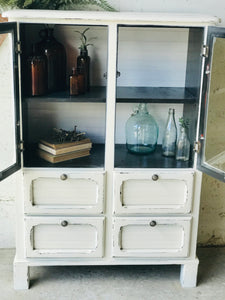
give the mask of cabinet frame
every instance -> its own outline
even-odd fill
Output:
[[[86,215],[81,217],[77,212],[69,216],[64,212],[56,217],[45,214],[35,216],[28,210],[24,212],[24,199],[20,198],[16,204],[18,209],[17,220],[18,225],[17,240],[17,252],[14,264],[15,288],[20,289],[29,288],[29,267],[36,265],[51,265],[64,264],[68,265],[85,264],[96,265],[105,264],[109,265],[128,264],[165,264],[181,264],[181,285],[187,287],[192,287],[196,285],[198,261],[195,254],[196,248],[201,175],[196,169],[196,154],[194,154],[194,162],[191,167],[183,168],[181,172],[196,172],[193,182],[190,182],[190,189],[193,189],[193,201],[188,203],[186,211],[180,210],[178,214],[172,214],[169,210],[159,213],[147,211],[145,216],[142,210],[131,216],[122,217],[114,213],[115,198],[113,177],[115,172],[127,173],[129,178],[129,172],[151,173],[154,169],[148,168],[133,168],[125,167],[116,169],[114,164],[115,152],[115,131],[116,103],[121,101],[116,93],[118,26],[124,25],[128,26],[163,27],[185,27],[189,28],[190,37],[193,43],[189,44],[190,48],[197,45],[199,52],[202,39],[206,40],[208,25],[214,25],[218,22],[218,18],[200,16],[136,13],[75,12],[69,11],[29,11],[24,10],[5,13],[9,19],[16,22],[18,28],[21,23],[63,24],[78,25],[102,25],[108,27],[108,51],[106,107],[105,161],[104,167],[101,171],[107,173],[105,194],[106,198],[105,215],[99,215],[99,211],[94,215]],[[83,220],[87,223],[93,222],[97,227],[104,222],[105,238],[101,233],[101,240],[104,240],[104,249],[97,249],[98,257],[74,251],[70,254],[66,253],[56,253],[52,251],[41,261],[42,254],[35,251],[30,240],[30,236],[33,227],[39,224],[51,224],[68,218],[75,223]],[[160,223],[164,221],[168,224],[181,224],[185,233],[184,243],[185,247],[176,253],[164,253],[162,257],[153,251],[136,257],[121,255],[121,250],[118,245],[118,235],[122,225],[137,224],[145,224],[153,219]],[[199,80],[198,84],[193,83],[190,76],[186,83],[188,88],[198,88],[196,99],[196,103],[184,104],[185,115],[191,115],[193,110],[199,120],[200,108],[200,97],[202,92],[203,78],[203,72],[202,68],[205,57],[198,59],[196,73],[193,77],[193,81]],[[194,124],[194,130],[192,130],[192,139],[197,142],[199,124]],[[161,172],[167,171],[173,173],[175,169],[155,167]],[[50,168],[41,168],[40,172],[49,172]],[[84,174],[88,170],[73,168]],[[196,28],[200,29],[200,33],[196,34]],[[195,36],[199,42],[194,43]],[[188,57],[189,63],[193,57]],[[20,107],[23,101],[20,97]],[[32,171],[31,165],[27,170]],[[94,172],[100,169],[94,168]],[[54,173],[60,171],[55,169]],[[33,168],[36,172],[38,168]],[[121,209],[121,214],[125,213]],[[22,171],[26,170],[23,166]],[[22,129],[20,133],[22,138]]]

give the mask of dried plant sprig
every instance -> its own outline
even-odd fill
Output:
[[[179,125],[184,128],[187,129],[188,129],[190,124],[190,120],[188,119],[184,119],[184,117],[180,117],[182,118],[179,118]]]

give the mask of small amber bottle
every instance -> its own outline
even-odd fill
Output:
[[[76,95],[83,94],[85,91],[85,85],[84,74],[80,73],[78,69],[72,68],[72,74],[70,76],[70,95]]]

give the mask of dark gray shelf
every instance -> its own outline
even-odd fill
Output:
[[[25,99],[28,101],[32,100],[30,101],[50,102],[96,102],[105,103],[106,99],[106,87],[98,86],[95,87],[91,87],[90,91],[85,93],[85,94],[74,96],[70,96],[69,92],[68,90],[64,91],[57,92],[40,96],[26,97]]]
[[[121,103],[128,102],[144,102],[149,103],[147,102],[154,103],[195,103],[197,100],[195,96],[186,88],[180,87],[117,87],[117,102]]]
[[[115,168],[192,168],[193,164],[192,160],[186,161],[188,162],[177,161],[172,157],[166,157],[162,156],[162,149],[161,145],[158,145],[156,149],[153,153],[146,155],[142,155],[132,154],[127,151],[126,146],[125,144],[118,144],[116,145],[115,146]]]
[[[155,103],[195,103],[197,100],[196,96],[193,95],[189,89],[181,87],[117,87],[116,94],[116,99],[117,103],[134,103],[138,102]],[[91,87],[90,91],[84,94],[76,96],[70,96],[68,91],[63,91],[49,94],[42,96],[29,97],[25,98],[28,101],[54,102],[91,102],[106,103],[106,87],[98,86],[100,87],[94,86],[96,87]]]

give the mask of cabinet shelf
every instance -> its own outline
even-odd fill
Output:
[[[116,144],[115,149],[115,168],[192,168],[193,164],[192,159],[186,162],[178,161],[174,160],[176,159],[172,157],[166,157],[162,156],[162,148],[159,144],[154,152],[148,155],[138,155],[132,154],[127,151],[126,146],[125,144]]]
[[[134,103],[138,102],[153,103],[189,103],[191,104],[197,101],[196,97],[191,93],[189,89],[181,87],[117,87],[116,99],[117,103]],[[43,96],[37,96],[24,98],[28,101],[54,102],[91,102],[106,103],[106,87],[100,86],[96,86],[92,87],[90,91],[82,95],[74,96],[70,96],[68,91],[63,91],[55,93],[48,94]]]
[[[195,103],[197,100],[195,96],[191,93],[189,89],[181,87],[117,87],[117,102],[123,103],[125,102],[129,102],[133,103],[137,102],[156,103]]]
[[[106,97],[106,87],[104,86],[95,86],[91,87],[90,92],[85,93],[85,94],[74,96],[70,96],[69,91],[63,91],[47,94],[42,96],[38,96],[26,97],[25,99],[28,101],[52,102],[94,102],[105,103]]]
[[[53,164],[42,159],[36,154],[37,145],[32,145],[28,146],[24,153],[24,167],[39,168],[92,168],[104,168],[105,146],[104,144],[93,144],[91,151],[91,155],[86,157],[70,160]]]

